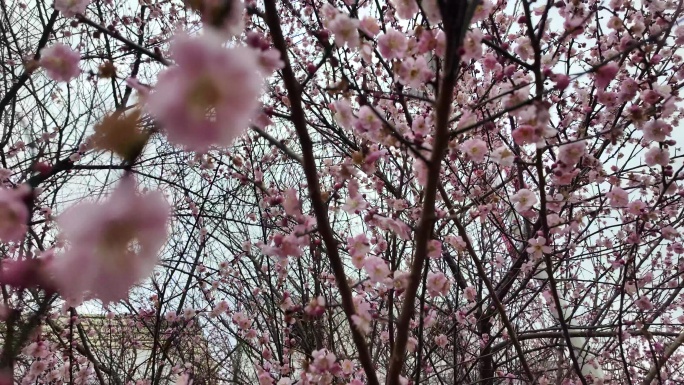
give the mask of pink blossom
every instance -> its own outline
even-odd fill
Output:
[[[546,245],[546,239],[543,237],[536,237],[538,238],[528,240],[528,244],[531,246],[525,250],[530,254],[537,260],[541,258],[544,254],[548,254],[552,252],[552,248]]]
[[[426,283],[428,292],[432,297],[445,296],[449,291],[451,284],[447,277],[441,272],[435,273],[428,273],[427,279]]]
[[[666,140],[673,130],[672,126],[661,120],[657,119],[655,120],[651,120],[644,124],[642,128],[643,135],[643,139],[647,141],[653,141],[662,142]]]
[[[79,76],[80,72],[79,64],[80,58],[80,53],[72,49],[68,46],[62,43],[56,43],[53,45],[41,50],[41,57],[39,60],[39,65],[45,69],[49,78],[59,82],[67,82]]]
[[[193,381],[188,373],[183,373],[178,376],[174,384],[175,385],[192,385]]]
[[[469,286],[465,288],[464,292],[464,296],[468,302],[474,302],[476,298],[477,294],[477,292],[476,288],[472,286]]]
[[[338,13],[329,23],[328,27],[334,35],[335,44],[339,47],[344,47],[345,43],[350,48],[357,48],[359,45],[358,20],[350,18],[350,17],[343,13]]]
[[[233,323],[235,323],[240,329],[245,330],[249,329],[251,327],[252,321],[248,316],[241,312],[237,312],[233,315],[232,319]]]
[[[358,236],[352,237],[347,238],[347,243],[349,251],[352,257],[352,263],[357,269],[361,269],[363,267],[363,263],[367,254],[370,250],[368,240],[365,234],[359,234]]]
[[[466,62],[473,60],[477,60],[481,58],[483,53],[482,45],[481,41],[483,36],[479,29],[475,29],[467,32],[463,42],[462,49],[461,59]]]
[[[359,28],[364,32],[371,37],[376,36],[380,31],[380,27],[377,22],[375,18],[367,16],[360,20],[359,24]]]
[[[390,0],[395,9],[398,16],[403,19],[412,19],[419,10],[416,0]]]
[[[614,79],[617,74],[619,70],[619,66],[616,62],[612,61],[602,66],[596,70],[595,77],[596,87],[600,89],[606,88],[610,82]]]
[[[640,200],[636,200],[631,202],[627,205],[627,212],[633,215],[638,215],[642,214],[647,207],[646,203]]]
[[[371,282],[376,283],[382,282],[386,278],[389,276],[390,272],[389,268],[386,263],[382,258],[375,256],[371,256],[366,258],[364,262],[364,268],[369,276]]]
[[[86,9],[90,2],[90,0],[55,0],[54,5],[55,9],[63,14],[63,16],[69,18],[77,15],[78,14],[85,14]]]
[[[52,276],[59,292],[67,299],[77,301],[84,299],[99,299],[106,303],[126,298],[130,287],[148,276],[152,271],[158,260],[158,252],[166,240],[167,232],[166,226],[169,216],[169,207],[162,195],[158,193],[138,194],[133,179],[124,179],[116,188],[104,203],[81,203],[67,210],[57,220],[63,239],[69,243],[69,249],[49,262],[47,269]]]
[[[343,128],[350,129],[355,118],[352,111],[351,105],[348,100],[344,99],[340,99],[332,103],[332,107],[335,112],[334,118],[337,123]]]
[[[258,71],[258,55],[254,50],[242,47],[224,48],[221,40],[211,34],[193,37],[182,34],[175,37],[171,46],[171,55],[177,64],[161,73],[154,92],[150,94],[147,103],[148,110],[165,129],[170,142],[184,146],[192,151],[206,151],[210,145],[227,146],[247,128],[250,120],[258,110],[259,104],[258,99],[263,81],[262,75]]]
[[[426,81],[430,80],[433,76],[432,72],[429,68],[426,60],[423,56],[419,56],[416,58],[407,58],[400,63],[398,74],[401,83],[414,88],[419,88],[424,85]]]
[[[509,167],[513,165],[515,160],[515,154],[510,150],[508,146],[504,145],[493,150],[490,156],[491,160],[496,163],[503,167]]]
[[[387,60],[400,59],[405,56],[408,45],[407,37],[402,33],[392,28],[388,28],[386,32],[378,38],[378,48],[382,56]]]
[[[586,143],[583,139],[582,141],[580,141],[564,145],[559,148],[558,160],[567,166],[571,167],[577,164],[586,153]]]
[[[428,20],[431,24],[435,24],[440,23],[442,19],[441,12],[439,8],[438,0],[422,0],[421,6],[424,13]]]
[[[259,55],[259,63],[261,67],[262,71],[264,75],[269,75],[279,69],[283,68],[285,64],[281,57],[281,52],[275,49],[268,49],[260,52]]]
[[[326,349],[321,349],[319,350],[312,351],[311,355],[313,359],[312,366],[313,371],[317,373],[329,372],[334,370],[335,365],[336,361],[336,355]]]
[[[442,348],[446,347],[448,343],[448,337],[444,334],[440,334],[434,338],[435,344]]]
[[[461,144],[460,148],[468,157],[470,159],[475,162],[480,163],[484,161],[488,151],[487,144],[486,142],[480,139],[470,139]]]
[[[650,300],[647,296],[641,296],[640,298],[635,301],[635,304],[640,310],[645,311],[651,310],[653,309],[653,305]]]
[[[514,51],[524,62],[533,56],[533,51],[530,39],[525,36],[520,36],[515,42],[517,45],[514,50]]]
[[[535,194],[531,191],[527,189],[521,189],[511,197],[511,202],[515,203],[515,210],[519,212],[526,211],[530,209],[536,204],[538,200]]]
[[[30,192],[23,187],[16,189],[0,188],[0,241],[7,242],[21,241],[26,233],[29,216],[29,211],[24,200]]]
[[[613,187],[606,195],[609,200],[610,198],[610,205],[615,208],[625,207],[629,203],[629,199],[628,194],[626,191],[619,187]]]
[[[669,149],[664,149],[657,147],[651,147],[644,155],[644,160],[647,165],[651,167],[658,165],[663,166],[663,167],[668,165],[670,160]]]
[[[511,133],[515,143],[519,145],[530,144],[539,142],[541,139],[541,131],[535,127],[530,125],[522,125],[515,129]]]
[[[213,32],[220,34],[224,38],[230,38],[241,33],[244,28],[243,18],[244,8],[244,4],[242,0],[232,0],[228,1],[222,0],[194,0],[193,2],[199,8],[204,26],[211,28]]]
[[[438,259],[442,257],[442,245],[441,241],[437,240],[430,240],[428,244],[428,257],[432,259]]]
[[[561,91],[565,90],[570,84],[571,80],[569,76],[562,74],[557,74],[552,77],[552,79],[556,84],[556,88]]]
[[[367,106],[362,106],[358,113],[357,120],[355,121],[354,128],[358,131],[362,133],[367,132],[377,132],[382,126],[382,122],[375,113],[371,107]]]

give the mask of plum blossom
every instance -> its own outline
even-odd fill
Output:
[[[435,344],[442,348],[446,347],[448,343],[448,337],[444,334],[440,334],[434,338]]]
[[[558,160],[568,166],[573,166],[577,164],[586,153],[586,141],[582,140],[577,142],[566,144],[560,147],[558,156]]]
[[[513,165],[515,160],[515,155],[506,145],[502,145],[492,151],[490,157],[492,161],[498,164],[503,167],[509,167]]]
[[[467,62],[471,60],[471,59],[476,60],[482,57],[483,52],[482,45],[482,39],[483,35],[479,30],[475,29],[467,32],[463,42],[462,48],[461,59]]]
[[[370,16],[366,16],[360,20],[359,24],[359,28],[364,32],[371,37],[376,36],[380,31],[380,27],[378,24],[376,19]]]
[[[512,136],[516,144],[521,145],[535,143],[539,142],[542,138],[541,134],[542,134],[541,130],[533,126],[529,125],[522,125],[512,131]]]
[[[364,300],[362,296],[356,296],[354,300],[356,310],[356,314],[352,315],[352,320],[357,329],[366,335],[370,330],[370,324],[372,320],[372,316],[370,313],[371,308],[369,303]]]
[[[335,113],[334,117],[336,122],[343,128],[350,129],[355,118],[353,114],[351,106],[348,100],[344,99],[340,99],[332,103],[332,108],[334,109]]]
[[[432,24],[437,24],[442,20],[441,13],[438,2],[437,0],[422,0],[421,5],[424,13],[428,20]]]
[[[451,284],[447,277],[441,272],[435,273],[428,273],[427,279],[426,283],[428,292],[432,297],[445,296],[448,292],[451,286]]]
[[[62,43],[57,43],[41,50],[41,57],[38,64],[45,69],[49,78],[59,82],[68,82],[79,76],[80,72],[79,64],[80,58],[80,53],[72,49],[68,46]]]
[[[342,208],[345,212],[352,213],[357,213],[367,208],[368,204],[361,193],[359,191],[359,185],[357,179],[351,179],[348,186],[349,195],[345,203]]]
[[[402,33],[392,28],[388,28],[386,32],[378,38],[378,48],[382,56],[387,60],[400,59],[405,56],[408,45],[407,37]]]
[[[469,286],[465,288],[464,292],[464,296],[468,302],[474,302],[477,296],[477,292],[476,288],[472,286]]]
[[[546,239],[543,237],[538,237],[533,239],[528,240],[528,244],[531,245],[525,250],[530,254],[536,259],[542,258],[543,254],[548,254],[552,252],[552,248],[546,245]]]
[[[531,190],[527,189],[521,189],[511,197],[511,201],[516,205],[514,207],[516,211],[521,212],[526,211],[532,208],[538,201],[536,195]]]
[[[668,149],[664,149],[657,147],[653,147],[648,150],[644,155],[644,160],[646,164],[650,167],[654,166],[659,165],[664,167],[667,166],[670,160],[670,155]]]
[[[243,19],[244,7],[243,1],[239,0],[185,0],[186,4],[200,13],[203,25],[212,27],[212,31],[217,32],[226,38],[230,38],[241,33],[244,27]]]
[[[415,88],[420,88],[427,81],[431,79],[433,75],[428,65],[426,60],[423,56],[419,56],[415,59],[411,57],[407,58],[400,63],[398,73],[400,82],[408,86]]]
[[[442,245],[441,241],[437,240],[430,240],[428,243],[428,257],[432,259],[438,259],[442,257]]]
[[[24,200],[29,192],[22,187],[16,189],[0,188],[0,241],[7,242],[19,241],[22,240],[27,230],[27,225],[29,218],[29,211]]]
[[[52,276],[59,293],[69,300],[78,301],[84,299],[99,299],[106,303],[126,298],[129,288],[149,275],[158,261],[158,252],[166,240],[167,234],[166,224],[169,218],[169,207],[162,195],[157,192],[141,194],[136,191],[134,179],[126,178],[119,184],[106,201],[101,203],[85,202],[72,207],[58,217],[57,222],[61,231],[60,235],[69,245],[68,250],[50,260],[46,269]]]
[[[347,238],[347,243],[350,255],[351,255],[353,265],[358,269],[363,268],[363,264],[367,254],[370,250],[369,242],[365,234],[362,233],[354,237]]]
[[[358,113],[357,119],[354,125],[355,129],[360,132],[377,132],[382,126],[382,122],[375,113],[371,107],[367,106],[362,106]]]
[[[369,276],[371,282],[376,283],[382,282],[386,278],[390,275],[390,270],[386,263],[382,258],[375,256],[370,256],[364,260],[364,268]]]
[[[416,0],[390,0],[396,10],[398,16],[403,19],[412,19],[419,10]]]
[[[90,0],[55,0],[54,7],[57,11],[61,12],[63,16],[68,18],[76,16],[78,14],[85,14],[86,9],[90,2]]]
[[[177,378],[174,384],[175,385],[192,385],[193,381],[188,373],[181,373]]]
[[[610,205],[615,208],[624,207],[629,203],[629,199],[628,194],[625,190],[619,187],[615,187],[605,195],[610,201]]]
[[[468,157],[470,159],[475,162],[480,163],[484,161],[487,154],[487,146],[486,142],[480,139],[469,139],[464,142],[460,147],[461,151],[463,151]]]
[[[653,310],[653,305],[650,300],[647,296],[641,296],[640,298],[635,301],[635,303],[636,307],[643,311]]]
[[[612,61],[601,67],[596,70],[595,76],[595,80],[597,88],[602,89],[606,88],[610,82],[614,79],[617,74],[619,70],[619,66],[616,62]]]
[[[227,146],[247,128],[250,120],[255,114],[259,106],[258,97],[262,89],[263,75],[259,73],[258,56],[256,51],[243,47],[224,48],[222,40],[211,34],[193,37],[182,34],[175,37],[171,46],[171,55],[177,64],[161,73],[154,92],[149,95],[147,102],[147,109],[165,129],[170,142],[181,145],[192,151],[206,151],[210,145]]]
[[[357,48],[359,45],[358,20],[350,18],[349,16],[343,13],[338,13],[329,23],[328,27],[334,35],[335,44],[339,47],[344,47],[345,43],[350,48]]]
[[[647,141],[654,141],[661,142],[665,141],[667,137],[672,133],[673,127],[662,120],[657,119],[646,122],[642,128],[643,135],[643,139]]]
[[[285,64],[281,57],[281,52],[275,49],[268,49],[260,52],[259,55],[259,63],[262,71],[265,76],[269,75],[279,69],[283,68]]]
[[[529,38],[525,36],[522,36],[515,40],[515,42],[517,45],[514,51],[518,56],[520,56],[523,61],[525,61],[532,57],[533,53],[533,49]]]
[[[627,205],[627,212],[633,215],[639,215],[643,213],[647,208],[647,204],[640,200],[636,200],[631,202]]]

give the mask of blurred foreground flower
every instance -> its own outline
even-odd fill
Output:
[[[31,192],[21,187],[17,189],[4,188],[0,189],[0,241],[6,242],[19,241],[23,238],[27,230],[27,224],[29,216],[29,212],[24,199]]]
[[[139,156],[149,137],[150,133],[139,128],[140,118],[141,114],[139,110],[135,110],[127,113],[121,111],[117,111],[106,117],[94,128],[95,133],[92,138],[94,146],[99,149],[113,152],[128,162],[133,162]]]
[[[104,203],[85,202],[66,210],[57,220],[63,239],[68,242],[68,249],[60,255],[56,255],[46,266],[53,279],[57,291],[68,300],[78,302],[88,299],[99,299],[106,303],[126,298],[130,287],[148,276],[152,271],[158,260],[158,253],[167,238],[167,224],[169,217],[169,207],[162,195],[157,192],[142,194],[138,193],[133,178],[125,178]]]
[[[259,55],[255,50],[244,47],[225,48],[220,38],[212,34],[197,37],[178,35],[171,44],[171,55],[177,65],[167,69],[160,74],[154,91],[148,96],[147,109],[165,129],[170,142],[184,146],[191,151],[205,151],[212,145],[227,146],[248,127],[250,119],[255,116],[260,106],[258,98],[262,90],[263,76],[259,71]]]

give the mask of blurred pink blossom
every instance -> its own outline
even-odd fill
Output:
[[[251,119],[256,113],[260,105],[258,99],[262,89],[263,75],[259,73],[259,57],[255,50],[243,47],[224,48],[222,40],[211,34],[195,37],[179,34],[173,41],[171,47],[171,55],[176,64],[160,74],[154,91],[149,96],[146,107],[166,131],[169,141],[193,151],[205,151],[212,145],[227,146],[247,128]]]
[[[72,207],[58,217],[57,222],[61,230],[61,235],[68,243],[68,249],[50,261],[47,268],[59,293],[69,300],[99,299],[106,303],[126,298],[130,287],[148,276],[152,271],[158,260],[158,253],[167,238],[167,224],[169,217],[169,206],[159,192],[139,194],[132,179],[124,179],[116,188],[108,199],[101,203],[84,202]]]
[[[59,82],[68,82],[77,77],[80,73],[79,63],[80,59],[80,53],[72,49],[68,46],[62,43],[56,43],[53,45],[41,50],[41,57],[39,61],[40,66],[45,69],[49,78]]]

